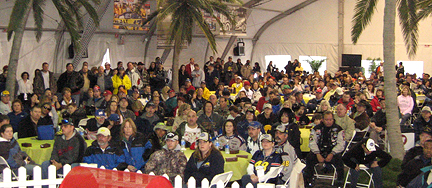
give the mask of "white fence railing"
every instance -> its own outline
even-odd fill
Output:
[[[3,169],[3,178],[0,182],[0,188],[19,187],[24,188],[28,186],[32,186],[36,188],[40,188],[43,186],[47,186],[50,188],[55,188],[62,183],[64,178],[71,170],[71,166],[67,164],[63,168],[63,174],[57,174],[56,167],[52,165],[48,167],[48,179],[42,179],[42,172],[41,167],[37,166],[33,168],[33,178],[28,180],[26,170],[23,166],[19,168],[17,177],[12,173],[11,169],[7,168]],[[181,176],[177,176],[174,181],[174,188],[183,188],[183,181]],[[196,182],[193,176],[188,181],[188,188],[196,188]],[[208,180],[204,179],[201,183],[201,188],[209,188],[212,186]],[[215,188],[224,188],[225,186],[222,181],[218,181]],[[240,188],[239,183],[235,182],[230,186],[233,188]],[[274,185],[258,185],[258,188],[270,187],[274,187]],[[253,188],[253,184],[248,184],[245,188]],[[169,179],[167,174],[162,175],[168,179]],[[148,175],[155,175],[152,172]],[[140,170],[136,173],[142,173]],[[127,172],[129,170],[124,170]],[[103,167],[100,169],[104,169]]]

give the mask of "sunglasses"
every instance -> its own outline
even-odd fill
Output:
[[[43,108],[47,110],[51,111],[51,109],[53,108],[49,107],[44,106]]]

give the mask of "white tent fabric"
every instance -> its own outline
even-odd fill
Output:
[[[262,25],[275,16],[305,1],[303,0],[273,0],[271,1],[264,1],[259,5],[253,7],[247,21],[247,36],[239,36],[245,43],[245,56],[237,57],[233,55],[233,46],[229,50],[228,56],[233,56],[234,59],[241,58],[243,63],[250,58],[254,62],[259,62],[264,69],[266,55],[291,55],[293,60],[302,55],[319,56],[327,56],[327,70],[334,73],[338,68],[338,0],[319,0],[271,25],[261,36],[254,47],[251,40]],[[110,57],[114,68],[117,61],[144,61],[147,66],[158,56],[162,56],[164,49],[157,49],[157,36],[152,37],[146,59],[144,59],[145,45],[143,41],[143,33],[116,30],[112,28],[113,8],[112,3],[102,20],[101,25],[91,41],[88,50],[89,57],[82,59],[82,62],[87,61],[91,67],[101,65],[103,56],[107,48],[110,48]],[[40,68],[43,62],[53,63],[56,41],[54,37],[54,31],[57,27],[60,19],[52,3],[48,0],[45,11],[44,33],[41,42],[37,43],[34,36],[34,32],[30,30],[25,32],[20,58],[17,77],[24,71],[29,72],[31,79],[36,68]],[[383,58],[382,39],[384,1],[379,1],[376,12],[373,16],[371,23],[366,29],[360,38],[357,45],[352,44],[350,35],[351,23],[355,1],[345,1],[344,16],[344,54],[362,54],[364,59],[369,58]],[[181,53],[180,62],[184,65],[193,56],[198,64],[203,65],[209,55],[221,56],[230,37],[219,37],[217,39],[217,49],[218,53],[214,54],[209,50],[206,57],[207,42],[204,37],[194,37],[191,45]],[[424,61],[424,71],[432,70],[432,62],[431,49],[432,39],[429,35],[432,31],[431,18],[420,23],[419,44],[417,55],[411,61]],[[50,69],[58,73],[64,72],[66,63],[72,62],[67,57],[67,50],[70,40],[66,33],[64,39],[59,42],[61,47],[58,52],[59,60],[56,66],[50,64]],[[7,64],[12,43],[6,40],[6,32],[0,32],[0,68]],[[399,25],[396,23],[396,60],[406,61],[410,60],[407,55]],[[6,29],[14,1],[0,1],[0,27]],[[125,36],[124,45],[119,45],[115,33]],[[173,52],[172,50],[165,62],[167,68],[171,66]],[[34,28],[34,22],[31,16],[26,28]],[[80,64],[76,69],[81,69]],[[130,35],[126,33],[134,33]]]

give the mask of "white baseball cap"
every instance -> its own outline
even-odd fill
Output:
[[[368,139],[366,143],[366,149],[369,151],[373,151],[371,152],[376,151],[376,145],[373,139]]]

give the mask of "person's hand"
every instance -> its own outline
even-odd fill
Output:
[[[360,171],[360,168],[358,164],[357,164],[355,168],[356,171]]]
[[[373,161],[371,165],[372,169],[373,168],[380,166],[378,165],[378,161]]]
[[[375,122],[371,122],[370,125],[371,128],[374,129],[376,128],[376,126]]]
[[[378,132],[380,132],[384,129],[381,127],[375,127],[375,130]]]
[[[333,156],[333,154],[329,154],[326,158],[325,160],[326,162],[330,162],[332,160]]]
[[[134,166],[128,165],[127,169],[131,172],[136,172],[137,170]]]
[[[57,162],[58,161],[52,160],[51,159],[52,166],[53,164],[56,168],[56,170],[58,170],[64,166],[62,164]]]
[[[28,164],[32,161],[30,161],[28,155],[24,160],[26,164]]]
[[[259,179],[258,176],[257,176],[254,174],[253,173],[250,177],[252,182],[254,183],[258,183]]]
[[[323,163],[324,161],[324,159],[322,155],[321,154],[317,154],[317,158],[319,163]]]

